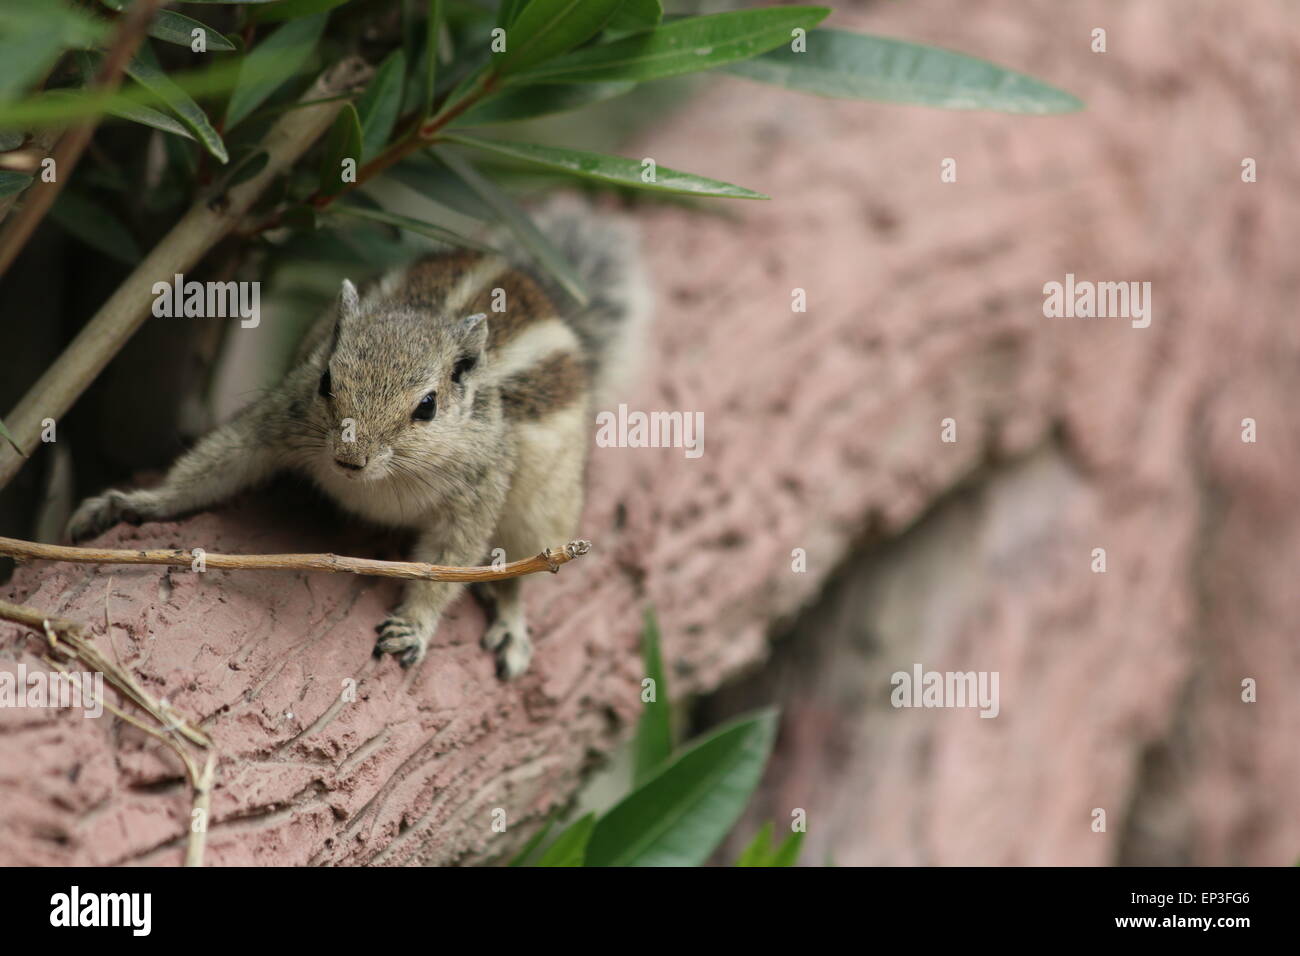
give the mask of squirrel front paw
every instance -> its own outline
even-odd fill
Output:
[[[139,498],[138,493],[126,493],[115,490],[109,490],[100,495],[86,499],[76,510],[69,519],[66,530],[67,537],[75,543],[97,536],[122,521],[138,526],[146,517],[143,500]]]
[[[521,620],[517,619],[513,621],[498,618],[485,632],[482,638],[482,647],[495,653],[497,665],[496,672],[499,679],[509,681],[521,676],[528,668],[532,655],[532,646],[529,638],[527,625]]]
[[[406,618],[394,615],[375,628],[379,635],[373,653],[376,658],[384,654],[394,654],[403,668],[408,668],[418,663],[424,657],[428,644],[429,636]]]

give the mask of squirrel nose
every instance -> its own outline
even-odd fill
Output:
[[[336,464],[345,469],[357,471],[362,470],[367,462],[367,458],[363,458],[359,464],[353,462],[345,461],[341,459],[336,459]]]

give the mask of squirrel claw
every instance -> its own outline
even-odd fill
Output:
[[[375,628],[379,634],[372,656],[379,657],[386,653],[395,655],[403,668],[408,668],[419,662],[423,658],[427,644],[427,639],[416,633],[414,626],[403,618],[391,617]]]

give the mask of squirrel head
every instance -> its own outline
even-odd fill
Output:
[[[313,416],[323,438],[323,467],[353,479],[368,480],[404,474],[417,479],[424,468],[463,452],[488,335],[487,315],[429,317],[403,306],[380,302],[362,307],[355,285],[345,278],[339,297],[334,334],[324,353]]]

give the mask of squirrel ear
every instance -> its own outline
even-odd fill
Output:
[[[480,351],[485,347],[488,336],[488,325],[486,313],[477,313],[466,318],[462,324],[462,334],[466,342],[476,351]]]
[[[351,319],[359,313],[359,297],[356,287],[350,280],[345,278],[342,282],[338,303],[339,319],[345,321]]]

